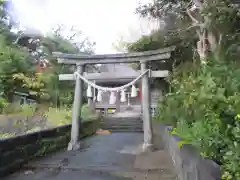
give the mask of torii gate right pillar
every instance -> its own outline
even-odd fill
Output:
[[[142,113],[143,122],[144,138],[144,142],[142,147],[144,152],[145,151],[151,150],[152,144],[153,144],[152,139],[152,129],[151,110],[151,104],[150,91],[149,78],[149,74],[145,74],[142,79]],[[147,69],[147,63],[145,62],[141,62],[141,73],[144,73]]]

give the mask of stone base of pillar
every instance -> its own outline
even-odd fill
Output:
[[[80,148],[80,143],[79,142],[73,143],[71,140],[68,145],[68,146],[67,150],[70,151],[75,150],[79,150]]]
[[[152,152],[153,150],[153,144],[143,143],[141,148],[142,152]]]

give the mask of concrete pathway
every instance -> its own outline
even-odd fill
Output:
[[[140,133],[112,133],[114,134],[98,135],[88,138],[81,142],[81,149],[78,151],[63,151],[42,159],[36,162],[32,162],[26,165],[26,166],[23,170],[12,175],[3,180],[123,180],[127,179],[144,180],[172,180],[176,179],[171,161],[166,152],[160,149],[155,151],[155,152],[139,154],[139,148],[143,140],[143,135]]]

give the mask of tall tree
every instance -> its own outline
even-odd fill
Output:
[[[25,42],[32,42],[30,43],[22,43],[28,47],[38,63],[41,65],[39,73],[45,73],[42,75],[36,74],[34,77],[30,76],[25,76],[21,73],[15,76],[15,78],[22,81],[25,87],[35,92],[39,99],[44,99],[50,101],[55,105],[62,103],[70,103],[72,99],[73,89],[74,91],[73,84],[75,82],[60,82],[58,79],[58,75],[62,73],[73,73],[75,67],[74,66],[58,64],[55,58],[52,58],[52,52],[74,53],[72,54],[80,53],[89,54],[93,52],[94,43],[90,42],[86,37],[81,41],[76,41],[75,36],[84,36],[76,30],[72,31],[73,27],[68,32],[69,36],[65,37],[63,35],[64,27],[59,26],[54,28],[51,33],[46,36],[41,36],[37,37],[23,36],[23,38],[26,38]]]
[[[53,32],[48,36],[44,36],[35,32],[28,31],[13,33],[12,30],[14,23],[11,18],[11,14],[7,6],[7,1],[0,0],[0,5],[0,81],[1,95],[8,98],[11,101],[14,91],[22,91],[33,92],[38,97],[39,101],[43,96],[56,104],[56,98],[60,97],[63,99],[71,99],[71,95],[73,90],[72,83],[67,82],[58,82],[58,75],[61,73],[71,73],[75,70],[72,66],[61,65],[57,64],[56,59],[51,58],[52,52],[57,51],[67,53],[93,53],[93,49],[94,43],[90,42],[87,38],[85,38],[81,32],[73,28],[68,31],[70,37],[64,37],[62,32],[64,29],[60,26],[53,30]],[[36,68],[37,66],[39,71],[39,64],[41,69],[45,69],[44,74],[45,75],[36,73]]]
[[[222,0],[218,0],[214,1],[210,0],[184,0],[180,1],[172,0],[155,0],[154,2],[140,6],[137,10],[142,16],[160,19],[166,19],[166,17],[173,16],[175,17],[175,22],[180,22],[185,25],[177,31],[194,31],[198,39],[196,46],[196,51],[199,55],[203,62],[208,53],[209,52],[213,53],[217,59],[220,57],[219,53],[221,48],[225,48],[229,52],[233,53],[237,50],[236,47],[239,46],[239,29],[240,13],[239,4],[235,3],[238,1]]]
[[[0,79],[1,95],[7,97],[10,101],[12,98],[12,96],[15,90],[21,89],[20,82],[13,79],[13,75],[20,72],[27,74],[31,73],[33,69],[32,58],[29,54],[26,48],[21,47],[16,44],[13,43],[14,41],[17,37],[17,35],[11,32],[12,25],[12,21],[8,20],[10,19],[9,11],[8,13],[6,6],[7,1],[0,1],[0,16],[1,14],[0,23],[0,32],[1,30],[0,39]]]

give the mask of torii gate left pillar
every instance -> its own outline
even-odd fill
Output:
[[[143,124],[144,138],[144,142],[142,148],[143,151],[147,151],[151,150],[153,142],[152,137],[152,128],[151,109],[151,104],[150,91],[149,78],[149,74],[145,74],[142,78],[141,85],[142,83],[142,94],[145,96],[142,96],[142,102],[143,120]],[[144,73],[147,69],[147,62],[140,62],[141,66],[141,73]]]
[[[71,135],[71,139],[68,145],[68,150],[77,150],[80,148],[79,137],[79,130],[81,123],[80,124],[81,118],[81,112],[83,101],[83,82],[80,78],[76,78],[75,88],[74,99],[72,110],[72,126]],[[84,69],[83,65],[77,65],[77,71],[79,74],[83,74],[84,70]]]

